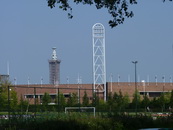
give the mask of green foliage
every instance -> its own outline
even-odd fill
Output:
[[[2,92],[0,94],[0,110],[3,110],[5,107],[6,109],[6,107],[8,104],[8,98],[6,93]]]
[[[166,99],[165,101],[165,95],[163,93],[158,99],[159,104],[162,110],[162,113],[164,111],[165,107],[165,103]]]
[[[127,94],[124,96],[123,96],[121,91],[119,91],[119,95],[118,102],[119,112],[123,112],[121,111],[124,110],[127,105],[128,105],[130,100],[129,99]]]
[[[99,98],[96,92],[93,93],[92,103],[91,104],[93,107],[97,107],[99,104]]]
[[[111,111],[118,112],[123,112],[125,108],[129,105],[130,100],[128,94],[122,95],[122,93],[120,90],[118,95],[115,91],[112,97],[112,93],[109,93],[108,95],[108,99],[107,103],[109,110],[110,113]]]
[[[76,1],[72,1],[77,4],[81,3],[85,5],[96,5],[94,6],[98,9],[106,8],[113,19],[109,21],[109,25],[112,27],[114,27],[118,25],[123,23],[125,18],[133,17],[133,12],[131,11],[129,11],[129,5],[137,4],[137,0],[106,0],[93,0],[95,1],[89,0],[74,0]],[[56,4],[59,4],[59,8],[65,11],[71,11],[68,14],[69,19],[70,18],[73,18],[72,12],[72,8],[69,3],[68,1],[60,0],[47,0],[48,2],[48,6],[51,8],[55,7]]]
[[[22,94],[20,100],[19,104],[19,108],[22,113],[26,111],[27,110],[28,102],[29,101],[23,100]]]
[[[42,98],[42,103],[43,105],[47,105],[51,102],[51,98],[49,94],[50,93],[45,92]]]
[[[138,91],[135,91],[134,95],[133,93],[133,99],[131,105],[133,109],[138,109],[140,106],[141,101],[139,92]]]
[[[147,95],[145,95],[144,94],[143,99],[141,102],[141,107],[146,109],[145,110],[146,112],[147,108],[148,106],[149,108],[150,101]]]
[[[77,105],[78,103],[78,98],[77,93],[72,93],[69,98],[67,102],[67,106],[71,107]]]
[[[89,106],[89,98],[86,92],[87,91],[84,91],[84,95],[82,99],[83,99],[82,106],[86,107]]]
[[[99,99],[99,104],[97,106],[97,110],[102,112],[107,111],[106,107],[107,105],[106,103],[103,99]]]
[[[152,109],[157,108],[159,108],[159,103],[157,98],[155,97],[150,101],[150,105]]]
[[[78,113],[71,113],[70,115],[59,113],[61,114],[49,113],[49,115],[44,115],[40,117],[42,118],[30,118],[22,120],[18,118],[14,118],[13,120],[1,120],[0,130],[1,129],[9,130],[14,129],[24,129],[37,130],[57,129],[64,130],[68,129],[73,130],[120,130],[134,130],[146,128],[173,128],[173,118],[172,116],[168,117],[161,117],[153,120],[153,118],[149,116],[136,116],[122,115],[124,114],[108,117],[104,117],[98,116],[94,118],[92,117],[86,117],[86,115]]]
[[[5,107],[6,109],[6,107],[8,104],[8,86],[11,84],[8,82],[1,82],[0,80],[0,110],[3,110]]]
[[[56,95],[55,103],[58,105],[60,111],[61,110],[62,112],[62,109],[63,111],[66,104],[66,101],[64,95],[61,93],[58,94],[60,95]]]
[[[13,110],[17,109],[17,105],[18,101],[17,94],[14,90],[13,88],[9,87],[9,91],[8,88],[8,86],[11,86],[11,83],[8,81],[0,81],[0,110],[2,110],[7,109],[8,103],[8,92],[9,94],[9,99],[10,105],[10,109]]]
[[[50,97],[49,93],[45,92],[42,98],[42,104],[44,108],[45,111],[49,110],[48,109],[48,105],[51,101],[51,97]]]
[[[15,91],[11,91],[10,94],[10,107],[12,111],[13,109],[13,111],[17,109],[18,105],[17,107],[18,103],[17,93]]]
[[[126,93],[123,98],[124,102],[124,108],[128,107],[130,102],[130,99],[128,94]]]
[[[113,111],[112,110],[113,102],[113,97],[111,91],[108,95],[107,104],[109,112]]]
[[[125,19],[125,18],[129,18],[134,16],[133,11],[129,11],[129,5],[132,5],[137,4],[137,0],[93,0],[74,0],[73,2],[77,4],[82,3],[80,4],[87,5],[95,5],[96,9],[101,9],[105,8],[111,16],[112,18],[112,20],[109,20],[109,24],[112,28],[115,27],[120,24],[124,24],[123,23]],[[48,5],[50,8],[54,8],[56,4],[58,4],[60,9],[64,10],[65,11],[69,11],[68,16],[70,19],[73,18],[72,12],[72,8],[67,0],[47,0],[48,4]],[[171,1],[173,0],[168,0]],[[166,0],[162,0],[164,1]]]
[[[115,92],[114,91],[113,98],[113,107],[115,110],[118,106],[118,99],[119,97],[117,93]]]
[[[172,89],[170,98],[169,103],[169,105],[172,109],[173,107],[173,91]]]

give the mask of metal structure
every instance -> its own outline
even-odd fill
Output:
[[[2,74],[4,75],[0,74],[0,80],[1,82],[5,82],[9,80],[9,75],[7,74]]]
[[[132,61],[132,62],[135,66],[135,100],[136,98],[135,111],[137,117],[137,107],[138,103],[137,94],[137,69],[136,64],[139,62],[137,61]]]
[[[104,101],[106,101],[106,69],[105,52],[105,30],[103,25],[99,23],[95,23],[97,24],[93,25],[92,30],[93,46],[93,84],[94,90],[97,90],[94,92],[100,92],[98,93],[102,92],[104,95]]]
[[[96,111],[95,107],[65,107],[65,113],[68,113],[68,110],[76,110],[80,112],[86,112],[87,108],[89,111],[89,109],[93,110],[93,114],[94,118],[96,114],[95,115]]]
[[[56,84],[54,85],[60,84],[60,62],[62,61],[58,60],[56,53],[56,47],[54,47],[52,48],[53,52],[52,54],[52,58],[53,59],[49,60],[49,83],[52,84]]]

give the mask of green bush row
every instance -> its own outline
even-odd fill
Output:
[[[0,122],[0,129],[3,130],[11,130],[16,129],[16,130],[20,129],[25,130],[45,130],[50,129],[48,130],[62,129],[67,130],[65,129],[72,130],[135,130],[143,128],[173,128],[173,118],[172,116],[166,117],[160,117],[156,119],[154,119],[150,116],[141,115],[133,116],[129,115],[111,114],[107,117],[97,116],[98,117],[86,116],[85,114],[77,113],[72,113],[68,115],[64,114],[58,114],[56,115],[52,113],[53,114],[43,115],[42,117],[36,118],[16,118],[16,117],[9,120],[5,120],[1,119]]]

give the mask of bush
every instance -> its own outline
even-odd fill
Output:
[[[0,122],[0,129],[4,129],[9,130],[13,129],[32,130],[47,130],[47,129],[51,130],[58,129],[62,129],[66,130],[67,129],[74,130],[78,129],[79,130],[135,130],[143,128],[154,128],[158,127],[162,128],[166,127],[173,128],[173,118],[172,116],[168,117],[162,117],[155,119],[154,121],[152,117],[143,115],[131,116],[133,115],[127,115],[113,114],[108,116],[110,117],[100,117],[102,116],[94,117],[90,117],[80,113],[72,113],[68,115],[63,113],[60,113],[56,115],[55,113],[50,113],[47,115],[43,115],[39,117],[35,118],[19,118],[15,117],[14,119],[9,120],[5,120],[1,119]]]

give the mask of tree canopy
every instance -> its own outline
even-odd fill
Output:
[[[111,15],[112,19],[113,20],[109,20],[109,24],[112,28],[115,27],[120,24],[124,24],[123,23],[125,19],[125,18],[129,18],[134,16],[134,15],[133,11],[129,10],[129,5],[132,5],[137,4],[137,0],[74,0],[73,2],[76,4],[91,5],[95,5],[96,9],[100,9],[105,8],[107,9],[109,14]],[[70,5],[68,0],[47,0],[48,4],[48,5],[50,8],[54,8],[56,5],[57,4],[59,8],[65,11],[68,11],[68,16],[69,18],[73,18],[72,11],[72,7]],[[165,0],[161,0],[164,2],[165,2]],[[171,1],[173,0],[168,0]]]

